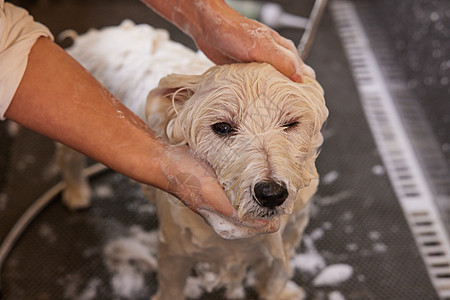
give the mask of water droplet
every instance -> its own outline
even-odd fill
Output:
[[[441,57],[442,53],[441,49],[434,49],[432,53],[432,55],[434,58],[438,58]]]
[[[413,39],[416,41],[418,41],[422,39],[422,34],[419,33],[421,32],[415,32],[413,35]]]
[[[125,115],[122,111],[118,110],[117,112],[118,118],[124,118]]]
[[[434,39],[432,42],[432,46],[435,48],[440,47],[441,45],[441,41],[437,39]]]
[[[374,175],[381,176],[385,174],[385,170],[383,166],[379,165],[376,165],[372,167],[372,172]]]
[[[418,84],[417,80],[413,79],[411,80],[409,80],[407,84],[407,87],[411,89],[413,89],[417,87],[418,85]]]
[[[440,18],[439,13],[435,11],[433,12],[431,12],[430,15],[430,20],[434,22],[438,21]]]
[[[404,50],[406,48],[406,44],[405,41],[402,41],[400,40],[396,42],[396,48],[399,50]]]
[[[440,31],[444,29],[445,27],[443,23],[441,22],[437,22],[435,25],[436,30]]]
[[[423,81],[425,85],[429,86],[433,84],[434,82],[434,81],[433,77],[429,76],[428,75],[425,79],[424,77],[424,81]]]

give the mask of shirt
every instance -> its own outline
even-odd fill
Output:
[[[48,28],[34,20],[25,9],[15,6],[2,0],[0,0],[0,119],[4,120],[4,115],[20,83],[26,68],[28,60],[28,56],[33,46],[39,37],[44,36],[53,40],[53,37]]]

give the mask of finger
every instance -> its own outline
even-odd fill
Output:
[[[280,217],[273,218],[272,220],[264,220],[266,221],[259,220],[254,223],[247,223],[234,219],[227,219],[220,216],[217,212],[206,210],[199,210],[199,213],[218,235],[226,239],[236,239],[252,237],[261,234],[274,232],[278,230],[280,226]],[[264,224],[261,226],[255,226],[255,224]]]
[[[303,62],[297,49],[295,45],[292,41],[280,36],[279,37],[278,43],[283,47],[289,52],[293,54],[289,58],[293,60],[292,66],[294,67],[294,71],[289,75],[289,70],[284,74],[291,79],[296,82],[303,82],[303,76],[307,76],[315,78],[315,74],[313,70]]]
[[[264,27],[260,31],[260,35],[259,43],[250,49],[248,51],[248,61],[266,62],[270,64],[287,77],[296,82],[302,82],[302,66],[303,62],[300,57],[292,41],[284,38],[274,31]]]
[[[261,233],[268,233],[277,231],[279,228],[280,222],[280,218],[278,217],[274,217],[270,219],[266,219],[244,220],[243,221],[239,219],[239,222],[236,224],[243,226],[254,229]]]
[[[280,72],[287,77],[296,82],[303,82],[303,75],[302,70],[301,61],[298,55],[290,50],[284,47],[277,45],[272,55],[268,52],[269,56],[262,60],[269,63],[273,66]]]
[[[290,76],[290,72],[289,67],[286,72],[280,71],[288,77],[297,82],[302,82],[302,76],[307,76],[314,79],[316,78],[314,70],[309,66],[305,64],[300,55],[296,46],[292,41],[281,36],[278,33],[274,32],[273,37],[276,43],[285,48],[294,55],[290,58],[294,60],[293,66],[294,68],[293,74],[292,72]]]
[[[204,191],[202,196],[204,199],[208,199],[208,202],[198,208],[200,210],[212,210],[225,217],[230,218],[234,218],[236,212],[230,201],[226,196],[223,190],[222,189],[212,192]]]

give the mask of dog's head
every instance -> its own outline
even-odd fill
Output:
[[[320,131],[328,113],[324,100],[322,87],[313,79],[306,77],[304,83],[294,83],[270,65],[262,63],[247,63],[212,67],[203,74],[198,76],[170,75],[161,80],[159,86],[149,94],[146,109],[149,125],[160,135],[165,137],[172,144],[188,144],[193,152],[212,166],[229,199],[237,210],[241,218],[262,218],[291,213],[299,191],[309,185],[311,180],[317,177],[315,162],[319,148],[323,140]],[[307,203],[301,203],[301,207]]]

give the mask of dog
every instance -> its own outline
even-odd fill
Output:
[[[154,131],[172,145],[187,144],[194,154],[209,163],[215,171],[220,183],[241,219],[280,218],[280,227],[277,232],[241,239],[228,239],[221,236],[198,215],[185,206],[172,195],[150,187],[144,187],[144,193],[149,200],[156,203],[159,222],[158,268],[158,290],[153,300],[183,300],[186,280],[194,268],[199,273],[206,270],[217,274],[212,285],[216,288],[224,288],[226,299],[245,299],[243,282],[251,269],[256,281],[254,287],[260,299],[294,300],[303,298],[302,289],[289,279],[294,275],[289,263],[308,221],[308,203],[316,191],[319,182],[315,162],[323,140],[321,128],[328,115],[322,88],[315,79],[306,77],[303,83],[294,83],[270,65],[263,63],[244,63],[215,66],[203,56],[169,40],[165,32],[155,30],[147,25],[135,25],[128,20],[119,26],[88,33],[75,39],[75,44],[68,51],[122,101],[149,124]],[[78,167],[71,170],[76,155],[67,150],[61,150],[59,156],[60,165],[68,182],[64,201],[72,208],[88,205],[89,188]],[[113,35],[121,46],[116,48],[112,44]],[[145,43],[144,50],[137,50],[140,43]],[[129,41],[122,41],[117,36],[121,34]],[[150,90],[148,97],[142,95]],[[147,66],[141,62],[152,62]]]

